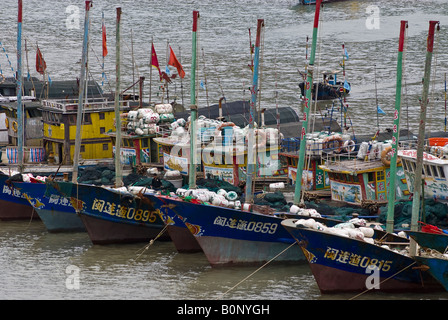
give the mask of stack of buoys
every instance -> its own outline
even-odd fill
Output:
[[[207,189],[192,189],[178,188],[176,191],[176,195],[180,197],[185,201],[190,201],[195,200],[203,204],[208,205],[212,205],[224,207],[237,209],[241,209],[242,206],[241,201],[238,200],[238,194],[234,191],[230,191],[228,192],[223,189],[221,189],[216,192],[211,191]]]
[[[316,230],[329,233],[340,236],[354,239],[366,242],[371,244],[375,244],[374,235],[376,229],[382,230],[381,226],[367,227],[365,219],[355,218],[348,221],[340,223],[332,227],[328,227],[324,224],[315,220],[312,217],[308,218],[299,219],[294,223],[297,225]],[[402,233],[396,234],[401,237],[406,237],[405,233],[401,232]],[[400,251],[393,249],[393,251],[399,253],[404,254],[404,251]],[[382,245],[381,247],[391,250],[388,246]]]
[[[170,123],[174,121],[175,120],[173,112],[173,108],[171,104],[159,104],[155,105],[155,110],[159,115],[160,119],[160,123]]]
[[[160,120],[160,115],[151,108],[140,108],[140,109],[127,112],[127,118],[128,122],[127,126],[127,130],[134,133],[138,135],[142,135],[153,134],[160,132],[160,128],[158,124]]]

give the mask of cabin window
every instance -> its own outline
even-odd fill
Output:
[[[99,114],[99,118],[100,120],[104,120],[105,118],[105,113],[104,112],[100,112]]]
[[[92,124],[91,117],[90,113],[86,113],[85,115],[84,113],[84,124]]]
[[[416,170],[416,164],[413,162],[411,161],[409,162],[410,166],[409,165],[410,172],[415,172]]]
[[[368,175],[368,181],[370,182],[374,182],[375,180],[374,172],[369,172]]]
[[[80,152],[85,152],[85,145],[81,145],[80,150]]]
[[[353,177],[353,181],[356,183],[360,182],[359,181],[358,175],[354,175]]]
[[[430,166],[426,165],[424,165],[425,173],[425,175],[429,177],[433,175],[432,174]]]
[[[385,175],[384,171],[379,171],[376,173],[377,181],[380,181],[385,180]]]
[[[69,118],[69,124],[72,125],[76,125],[76,116],[77,115],[73,114],[68,116]]]
[[[109,150],[109,148],[108,144],[103,144],[103,151],[105,151]]]
[[[104,134],[105,132],[105,127],[100,127],[100,134]]]
[[[439,171],[440,176],[441,178],[445,178],[445,174],[443,168],[444,167],[438,166],[437,167]]]
[[[408,171],[407,166],[407,162],[404,160],[402,160],[402,166],[404,170],[404,171]]]
[[[437,178],[439,177],[439,173],[438,168],[437,166],[432,166],[432,168],[431,168],[435,178],[436,176]]]
[[[142,139],[141,142],[142,145],[141,146],[142,148],[146,148],[149,147],[149,139]]]

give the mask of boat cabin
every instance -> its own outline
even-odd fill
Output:
[[[448,141],[448,137],[442,137],[438,138],[430,138],[425,141],[423,157],[422,177],[424,180],[424,196],[427,198],[431,198],[436,200],[445,202],[448,201],[448,149],[445,145]],[[397,153],[401,157],[404,171],[408,185],[409,190],[413,193],[417,158],[416,141],[406,141],[401,143],[400,142],[401,148]]]
[[[43,125],[43,145],[50,162],[65,164],[71,164],[73,159],[75,145],[78,102],[76,98],[66,100],[43,100],[41,106]],[[112,158],[112,143],[110,137],[106,135],[107,132],[115,130],[115,114],[114,101],[110,101],[106,98],[95,98],[87,100],[84,106],[83,114],[80,159],[97,159]],[[130,106],[128,101],[120,102],[120,111],[124,112],[129,110]]]
[[[327,173],[330,181],[331,200],[343,202],[354,205],[367,206],[374,204],[382,205],[387,203],[388,199],[388,189],[390,177],[390,167],[384,164],[381,158],[381,143],[379,143],[373,148],[378,148],[377,152],[372,151],[368,158],[364,153],[362,148],[351,157],[341,160],[335,158],[326,160],[325,164],[319,167]],[[396,181],[396,200],[409,200],[411,194],[408,188],[406,178],[400,162],[397,166]]]

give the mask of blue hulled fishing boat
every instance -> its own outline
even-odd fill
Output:
[[[409,245],[394,242],[390,243],[379,242],[365,237],[364,233],[353,228],[344,231],[323,227],[310,227],[296,219],[287,219],[281,223],[287,229],[300,245],[307,259],[320,290],[325,293],[338,292],[355,292],[362,293],[370,290],[390,292],[404,292],[417,291],[422,292],[443,290],[443,286],[423,267],[421,261],[414,259],[416,249],[411,240]],[[397,145],[398,147],[402,73],[401,70],[405,33],[407,26],[407,21],[401,21],[397,67],[396,108],[394,123],[396,128],[392,145],[391,176],[395,174],[397,159]],[[427,43],[429,47],[427,51],[421,114],[425,115],[427,100],[435,25],[438,23],[430,20],[430,25]],[[387,232],[393,232],[393,210],[395,187],[390,187],[389,192],[389,206],[387,222]],[[417,165],[416,174],[421,173],[422,158],[423,152],[424,127],[420,127],[419,138],[421,145],[418,152]],[[420,198],[419,191],[413,197],[413,223],[417,218]],[[420,190],[422,185],[416,185],[415,190]],[[397,245],[401,245],[399,249],[392,248]],[[424,124],[425,118],[419,124]],[[421,182],[420,178],[415,180]]]
[[[149,199],[159,204],[178,215],[185,225],[187,230],[193,235],[212,266],[237,265],[250,264],[254,265],[264,263],[272,259],[281,252],[286,251],[276,258],[276,262],[305,262],[304,257],[297,246],[287,250],[290,246],[294,244],[294,240],[281,225],[282,218],[273,215],[251,212],[211,205],[199,204],[169,197],[144,195]]]
[[[164,222],[160,217],[159,210],[154,207],[150,202],[142,200],[140,197],[127,191],[125,187],[118,189],[82,184],[76,184],[69,182],[57,182],[56,184],[60,194],[65,195],[70,198],[73,207],[85,226],[92,243],[97,244],[123,243],[140,242],[146,242],[157,237],[164,227]],[[168,235],[162,235],[159,240],[169,240]]]

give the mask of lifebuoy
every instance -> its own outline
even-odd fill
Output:
[[[9,119],[7,118],[5,118],[5,121],[6,129],[10,128],[9,127]]]
[[[13,131],[16,132],[18,131],[18,125],[17,121],[13,121],[12,126]]]
[[[215,136],[218,136],[219,135],[219,131],[220,131],[225,127],[233,127],[236,125],[232,122],[225,122],[221,124],[215,129]]]
[[[344,146],[344,150],[348,153],[354,152],[356,147],[355,142],[352,140],[346,140],[344,143],[343,148]]]
[[[343,143],[342,137],[341,137],[337,135],[331,135],[333,136],[324,137],[322,146],[324,150],[327,149],[333,149],[336,153],[340,153],[342,151]],[[335,147],[334,142],[337,141],[338,143],[338,147]],[[332,142],[332,146],[331,144]]]
[[[387,167],[389,167],[391,162],[389,153],[392,149],[392,147],[391,146],[387,146],[381,153],[381,160],[383,164]],[[401,162],[401,158],[397,156],[397,164]]]

